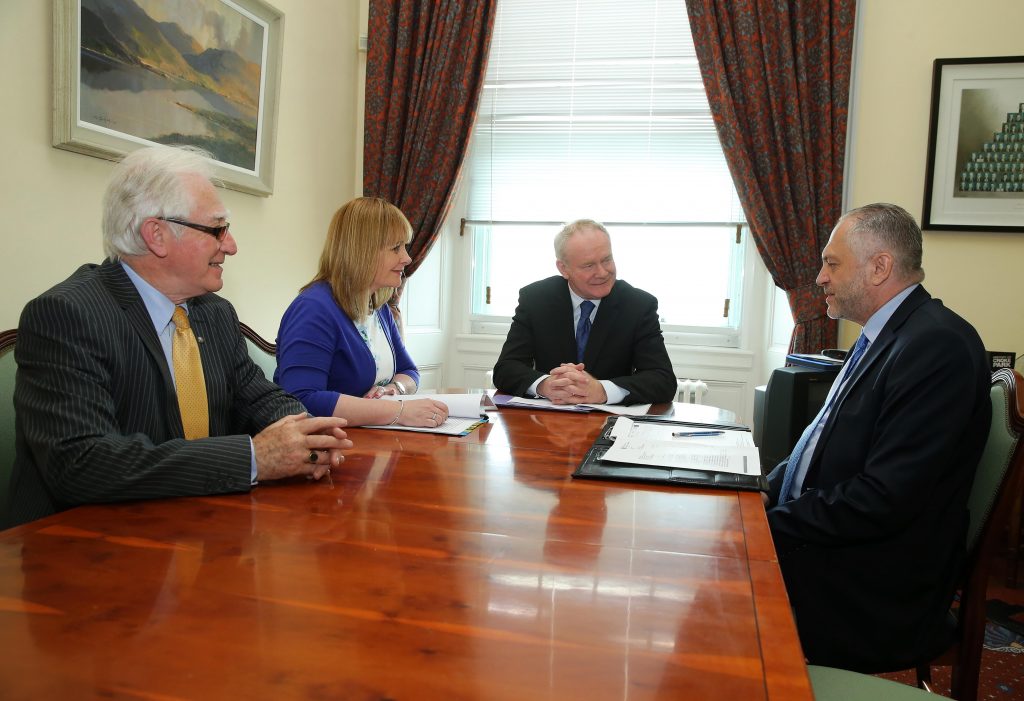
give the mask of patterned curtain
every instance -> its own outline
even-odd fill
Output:
[[[434,242],[451,202],[471,132],[483,83],[496,9],[496,0],[370,0],[365,108],[363,195],[383,197],[398,206],[410,221],[414,235],[408,251],[413,261],[406,269],[407,276],[415,272]]]
[[[796,323],[790,346],[790,352],[815,352],[837,344],[837,323],[827,318],[823,294],[813,282],[821,265],[820,254],[841,211],[842,182],[855,8],[855,0],[685,0],[699,64],[719,137],[758,250],[776,285],[785,290]]]

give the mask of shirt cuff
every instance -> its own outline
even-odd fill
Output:
[[[628,394],[627,391],[608,380],[598,380],[604,388],[607,396],[605,404],[621,404]]]
[[[545,374],[540,377],[533,383],[530,386],[527,390],[527,394],[533,397],[541,397],[537,391],[538,387],[544,380],[550,376],[549,374]]]
[[[255,451],[252,436],[249,437],[250,443],[251,473],[251,486],[254,486],[258,484],[257,479],[257,466],[255,456]]]

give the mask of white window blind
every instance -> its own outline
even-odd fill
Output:
[[[584,217],[607,221],[667,222],[686,221],[740,221],[743,215],[715,132],[697,62],[683,0],[500,0],[486,79],[474,135],[474,156],[468,165],[472,186],[468,213],[469,219],[563,221]]]
[[[556,273],[551,242],[563,222],[589,217],[606,223],[610,227],[619,276],[657,296],[665,330],[713,334],[715,345],[735,345],[740,321],[744,246],[737,242],[737,223],[744,218],[715,130],[697,63],[683,0],[500,0],[486,78],[466,169],[468,188],[466,216],[474,236],[473,315],[478,328],[489,328],[512,315],[520,286]]]

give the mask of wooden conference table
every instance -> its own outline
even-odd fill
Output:
[[[813,698],[759,494],[574,480],[570,476],[607,416],[502,408],[488,423],[464,438],[353,428],[354,450],[329,479],[260,486],[247,494],[82,507],[0,533],[0,697],[7,699],[586,699],[689,699],[792,700]],[[720,413],[710,407],[676,404],[673,411],[690,420],[715,421]]]

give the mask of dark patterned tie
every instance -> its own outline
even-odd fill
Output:
[[[591,328],[591,313],[595,305],[590,300],[584,300],[580,305],[580,315],[576,331],[577,357],[577,362],[583,362],[584,351],[588,340]]]
[[[804,431],[789,458],[779,498],[779,503],[784,503],[790,500],[792,488],[801,459],[811,437],[815,432],[817,426],[828,414],[836,398],[840,394],[841,384],[847,382],[869,343],[866,337],[862,332],[843,367],[842,378],[837,378],[837,387],[815,418]]]

